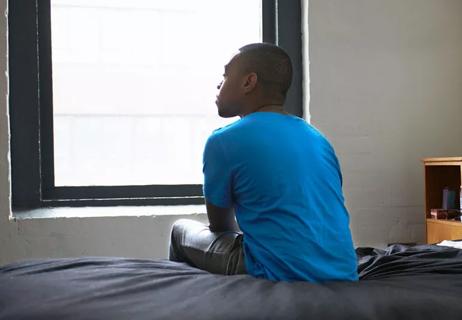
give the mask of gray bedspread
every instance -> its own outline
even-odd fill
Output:
[[[357,282],[330,282],[319,284],[300,282],[273,282],[245,275],[231,276],[214,275],[191,267],[185,264],[162,260],[92,257],[24,261],[0,267],[0,319],[233,319],[419,319],[462,319],[462,250],[432,246],[393,246],[384,250],[357,248],[358,264],[361,280]]]

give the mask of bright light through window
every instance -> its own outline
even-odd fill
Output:
[[[262,40],[261,0],[169,0],[51,0],[52,39],[55,176],[55,186],[175,184],[202,184],[202,152],[207,137],[213,130],[238,119],[219,119],[215,105],[216,87],[221,80],[224,66],[240,46]]]

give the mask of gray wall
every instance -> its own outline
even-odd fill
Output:
[[[424,157],[462,155],[462,0],[311,0],[309,15],[311,99],[310,109],[312,123],[323,131],[335,146],[344,172],[344,190],[351,216],[353,236],[357,245],[381,245],[385,243],[424,241],[423,186],[423,170],[420,159]]]
[[[351,214],[351,225],[356,245],[369,245],[384,246],[387,242],[404,241],[423,241],[423,170],[419,159],[426,156],[462,155],[462,89],[462,0],[311,0],[309,18],[310,46],[310,83],[311,97],[310,110],[312,123],[323,131],[335,146],[343,169],[345,195]],[[10,220],[7,109],[6,99],[7,81],[4,76],[0,76],[0,126],[0,264],[24,258],[90,255],[104,255],[165,258],[167,253],[168,233],[173,221],[185,215],[80,218],[25,220]],[[6,18],[0,14],[0,75],[6,70]],[[0,0],[0,12],[5,10],[7,0]],[[193,215],[192,218],[204,221],[204,215]]]

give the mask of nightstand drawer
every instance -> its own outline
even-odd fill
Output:
[[[435,243],[440,242],[444,240],[453,240],[462,239],[462,222],[442,220],[427,219],[427,243],[432,244],[430,243]]]

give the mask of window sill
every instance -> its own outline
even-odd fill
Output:
[[[172,205],[170,206],[124,206],[102,207],[70,207],[48,208],[13,210],[13,215],[9,217],[12,220],[45,219],[68,218],[82,218],[105,217],[134,217],[149,216],[153,217],[158,216],[183,215],[201,215],[206,214],[206,205]]]

